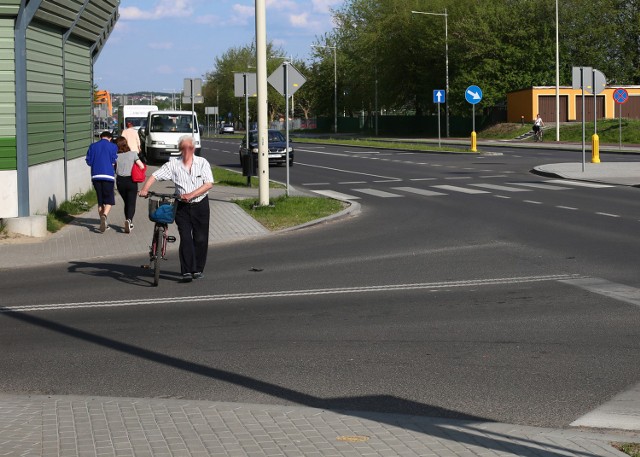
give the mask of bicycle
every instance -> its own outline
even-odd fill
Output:
[[[148,211],[149,219],[154,223],[154,230],[151,244],[149,248],[149,264],[142,267],[154,270],[154,280],[153,285],[158,287],[160,274],[160,260],[166,260],[166,253],[167,243],[172,243],[176,241],[176,237],[168,235],[168,225],[174,222],[177,206],[177,202],[175,194],[165,194],[149,191],[147,197],[149,201],[148,206]]]
[[[537,142],[542,142],[543,140],[543,132],[542,127],[538,127],[540,128],[535,132],[534,136],[534,140]]]

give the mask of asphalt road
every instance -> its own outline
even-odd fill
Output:
[[[291,170],[291,184],[309,192],[340,193],[361,203],[360,215],[306,230],[212,248],[206,281],[151,290],[135,280],[138,266],[130,258],[4,273],[0,293],[5,304],[53,305],[48,310],[0,314],[0,391],[13,392],[190,398],[257,403],[299,404],[322,407],[410,413],[447,417],[474,417],[528,425],[565,426],[640,380],[639,348],[640,310],[634,305],[589,292],[570,283],[574,277],[598,278],[640,288],[637,276],[638,189],[622,187],[588,187],[557,183],[528,172],[536,164],[579,159],[551,151],[503,150],[500,156],[422,154],[296,144],[296,164]],[[238,167],[237,140],[206,141],[204,155],[219,166]],[[270,168],[272,179],[284,180],[284,168]],[[136,305],[122,306],[120,300],[141,299]],[[609,156],[610,160],[633,160],[628,157]]]

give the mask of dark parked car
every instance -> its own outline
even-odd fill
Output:
[[[286,165],[286,140],[283,134],[277,130],[268,130],[268,143],[269,151],[268,156],[270,166],[271,164]],[[258,134],[255,130],[249,132],[249,150],[246,146],[246,135],[243,139],[240,148],[240,162],[242,166],[242,156],[246,154],[250,151],[254,155],[254,159],[257,163],[258,157]],[[294,160],[294,151],[290,140],[289,149],[289,166],[293,166]]]

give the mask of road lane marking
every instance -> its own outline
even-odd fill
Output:
[[[362,189],[354,188],[356,189],[351,189],[351,190],[369,195],[385,198],[393,198],[402,197],[402,195],[392,193],[375,189],[369,188],[360,188]]]
[[[616,186],[611,185],[601,184],[589,182],[576,181],[568,180],[556,179],[558,180],[548,180],[544,182],[554,184],[561,184],[575,186],[579,187],[598,188],[611,188]]]
[[[540,205],[542,204],[542,202],[529,200],[523,200],[524,203],[526,203]]]
[[[507,199],[511,199],[511,197],[507,196],[498,195],[494,195],[494,197],[498,198]]]
[[[476,189],[470,189],[456,186],[448,185],[438,185],[434,186],[430,186],[432,187],[450,191],[463,193],[470,194],[485,194],[490,192]]]
[[[330,185],[330,183],[328,182],[319,182],[317,183],[304,183],[301,185],[308,186],[313,186],[326,185]]]
[[[427,181],[436,180],[439,178],[413,178],[409,180],[412,181]]]
[[[393,190],[396,190],[404,192],[412,193],[425,196],[438,196],[447,195],[447,194],[439,192],[432,191],[424,189],[409,187],[394,187]]]
[[[600,212],[596,212],[595,214],[608,217],[617,218],[621,217],[620,215],[608,213]]]
[[[347,185],[362,184],[366,184],[366,181],[349,181],[347,182],[338,182],[339,185]]]
[[[0,306],[0,313],[73,309],[135,306],[163,304],[211,302],[288,297],[319,296],[344,294],[389,292],[415,290],[437,290],[457,288],[520,284],[577,279],[583,276],[575,274],[558,274],[554,275],[546,275],[496,278],[420,283],[393,284],[373,286],[315,289],[293,290],[230,294],[167,297],[119,300],[91,301],[34,305]]]
[[[556,208],[570,210],[574,210],[572,211],[578,210],[578,208],[566,206],[562,206],[558,205],[557,207],[556,205]]]
[[[448,180],[464,180],[471,179],[471,177],[467,176],[463,176],[459,177],[446,177],[443,179]]]
[[[640,430],[640,384],[637,384],[630,389],[619,394],[609,401],[601,405],[594,410],[582,416],[570,424],[571,426],[582,427],[605,428],[623,430]],[[640,289],[600,278],[587,277],[560,280],[560,282],[623,302],[640,308]]]
[[[393,177],[371,174],[360,172],[329,167],[308,164],[296,162],[297,166],[304,166],[313,168],[317,168],[351,174],[361,175],[391,180],[401,181],[403,179]]]
[[[346,194],[335,191],[329,190],[312,190],[312,192],[331,198],[332,198],[340,200],[357,200],[361,198],[361,197]]]
[[[539,183],[519,182],[509,182],[506,184],[512,185],[516,185],[521,186],[541,189],[548,190],[567,190],[571,188]]]
[[[480,183],[478,184],[470,184],[471,186],[489,189],[493,190],[497,190],[509,192],[528,192],[531,190],[518,188],[499,185],[491,184]]]

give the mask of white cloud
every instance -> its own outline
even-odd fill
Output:
[[[238,4],[234,4],[232,8],[234,12],[234,15],[232,19],[232,22],[240,24],[247,24],[250,18],[254,17],[255,13],[255,8],[251,6],[244,5]]]
[[[324,14],[329,14],[331,8],[344,2],[341,0],[312,0],[313,10],[314,11]]]
[[[309,22],[308,17],[309,17],[309,13],[302,13],[298,15],[293,14],[289,16],[289,21],[292,26],[301,28],[309,26]]]
[[[192,4],[192,0],[159,0],[157,4],[148,12],[137,7],[126,7],[119,10],[121,19],[126,20],[156,20],[165,18],[186,17],[190,17],[193,13],[194,9]]]
[[[266,3],[266,7],[269,8],[282,10],[283,9],[291,10],[292,9],[297,9],[297,5],[295,1],[289,0],[267,0]]]

